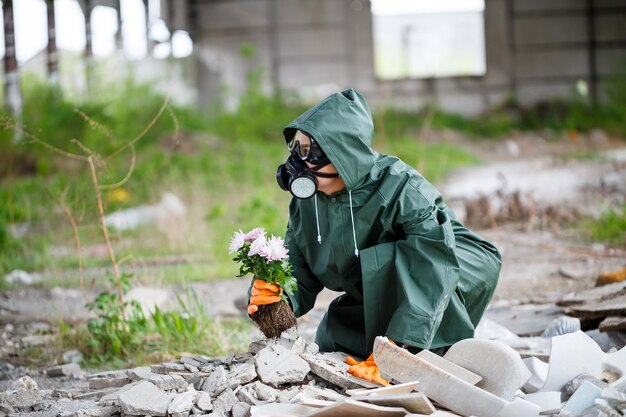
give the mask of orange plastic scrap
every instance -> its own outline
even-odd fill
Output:
[[[615,271],[607,272],[603,273],[598,277],[597,282],[598,285],[621,282],[626,280],[626,268],[623,268]]]
[[[386,386],[389,384],[389,381],[382,378],[380,374],[380,371],[373,358],[373,354],[371,354],[366,361],[360,362],[349,356],[344,360],[348,365],[352,365],[348,368],[348,372],[354,376],[368,381],[377,383]]]

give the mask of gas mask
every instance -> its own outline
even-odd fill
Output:
[[[330,161],[322,151],[318,144],[311,138],[305,135],[296,140],[295,135],[288,145],[291,153],[286,162],[278,167],[276,175],[277,181],[280,188],[291,193],[295,197],[301,199],[306,199],[311,197],[316,193],[318,186],[318,182],[316,177],[331,178],[336,178],[340,175],[336,173],[321,173],[317,171],[330,163]],[[308,162],[314,166],[310,168],[306,162]]]

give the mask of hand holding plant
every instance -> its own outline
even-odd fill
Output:
[[[251,290],[251,295],[248,313],[268,339],[279,337],[283,331],[296,325],[296,321],[293,312],[286,302],[288,300],[284,293],[291,295],[297,288],[296,280],[291,274],[292,270],[288,260],[288,252],[282,239],[273,235],[268,238],[262,228],[256,228],[245,234],[240,230],[234,233],[229,246],[230,253],[237,253],[234,260],[241,263],[239,277],[250,273],[254,275],[254,280]]]

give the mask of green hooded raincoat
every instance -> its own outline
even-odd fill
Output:
[[[347,189],[331,196],[318,192],[315,197],[305,200],[293,199],[290,205],[290,217],[286,237],[286,243],[299,287],[290,300],[296,316],[305,315],[314,305],[317,295],[324,287],[344,293],[333,301],[317,330],[316,341],[322,351],[342,351],[364,357],[371,353],[375,336],[384,335],[395,341],[426,349],[443,347],[471,337],[495,289],[501,265],[500,255],[494,246],[463,226],[442,200],[440,193],[414,169],[395,157],[380,154],[371,149],[373,123],[367,103],[359,93],[351,89],[330,96],[291,122],[283,131],[288,142],[298,128],[316,140],[336,168]],[[317,239],[316,210],[319,221],[321,244]]]

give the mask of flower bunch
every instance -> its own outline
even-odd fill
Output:
[[[288,259],[288,250],[285,246],[282,238],[272,235],[269,238],[263,228],[255,228],[246,233],[240,230],[234,233],[229,246],[229,253],[238,253],[233,260],[241,263],[239,276],[243,276],[249,273],[254,274],[256,278],[260,279],[279,286],[288,294],[292,294],[297,288],[297,284],[295,278],[291,275],[292,269]]]

